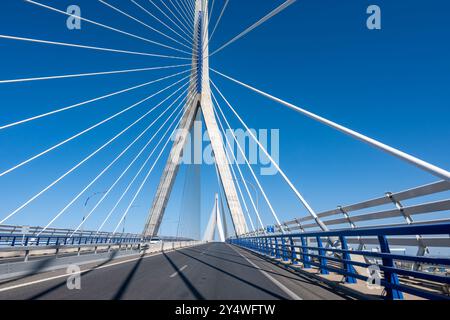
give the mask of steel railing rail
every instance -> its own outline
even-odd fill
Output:
[[[369,273],[367,276],[357,272],[354,267],[367,268],[376,267],[380,272],[379,284],[383,287],[388,299],[403,299],[403,293],[428,299],[450,299],[449,295],[442,292],[434,291],[417,284],[423,281],[431,281],[438,285],[446,286],[450,285],[450,276],[406,269],[401,267],[401,262],[418,263],[450,269],[450,257],[428,257],[413,255],[401,255],[391,253],[391,237],[412,236],[441,236],[450,234],[450,222],[429,225],[407,225],[392,227],[358,228],[339,230],[253,236],[229,239],[228,242],[251,250],[263,255],[282,261],[294,269],[308,269],[315,268],[319,270],[321,274],[336,273],[344,276],[347,283],[357,283],[357,279],[361,281],[369,281]],[[353,250],[348,246],[349,240],[364,239],[368,237],[379,246],[381,252],[375,252],[360,250]],[[341,244],[340,248],[327,246],[327,240],[331,237],[338,237]],[[364,257],[366,262],[350,258],[354,256]],[[410,285],[412,279],[416,285]]]
[[[450,216],[443,218],[445,219],[429,220],[414,222],[411,217],[417,215],[450,210],[450,199],[441,200],[408,206],[401,205],[400,201],[402,201],[432,195],[450,190],[450,182],[443,180],[414,188],[394,193],[386,193],[384,196],[345,206],[339,206],[335,209],[325,211],[317,214],[320,219],[329,218],[333,218],[328,220],[322,220],[326,225],[331,227],[344,224],[348,224],[353,228],[358,228],[357,222],[365,222],[381,220],[380,223],[385,219],[400,217],[404,217],[407,224],[447,222],[450,221]],[[318,227],[311,216],[307,216],[280,223],[291,232]],[[397,208],[388,210],[379,210],[358,214],[351,214],[357,211],[395,203]],[[256,234],[261,234],[263,230],[259,229]],[[373,226],[382,226],[382,224],[377,224]],[[388,224],[395,226],[398,224]],[[278,230],[280,226],[275,226]]]

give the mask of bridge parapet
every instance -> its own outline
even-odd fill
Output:
[[[294,270],[314,270],[326,278],[336,274],[342,276],[344,281],[347,285],[362,284],[371,289],[374,284],[382,288],[381,296],[390,299],[403,299],[405,295],[429,299],[450,299],[448,288],[450,284],[450,254],[441,257],[421,256],[409,254],[398,254],[392,253],[390,239],[393,237],[405,239],[421,236],[448,236],[450,232],[450,223],[436,223],[427,225],[413,225],[390,227],[362,228],[341,230],[284,234],[277,234],[229,239],[230,243],[243,247],[275,260]],[[378,244],[380,252],[352,248],[347,244],[352,240],[358,242],[362,239],[368,239]],[[330,245],[329,238],[339,238],[340,246]],[[423,271],[417,271],[413,266],[420,263]]]

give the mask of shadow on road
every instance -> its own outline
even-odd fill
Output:
[[[139,259],[137,260],[132,269],[129,273],[126,278],[122,283],[120,287],[116,293],[113,298],[113,300],[121,300],[126,291],[128,287],[139,268],[142,262],[144,255],[145,254],[141,254]]]
[[[14,282],[23,278],[34,275],[45,269],[50,263],[54,261],[55,257],[47,257],[45,258],[33,261],[34,264],[35,262],[35,267],[31,269],[26,273],[25,274],[18,277],[14,277],[14,278],[3,281],[0,281],[0,285],[4,285],[9,283]]]
[[[272,292],[268,290],[253,283],[235,275],[222,269],[204,261],[189,254],[179,251],[179,253],[199,262],[209,267],[225,274],[248,285],[268,294],[269,295],[273,296],[274,298],[282,300],[286,300],[287,298]]]
[[[191,292],[194,295],[196,299],[201,300],[205,300],[205,298],[195,287],[187,278],[182,272],[179,272],[179,269],[169,256],[164,252],[163,253],[164,257],[168,260],[169,263],[173,268],[175,272],[178,272],[178,274],[182,280]],[[180,251],[177,251],[182,254],[184,254]]]
[[[300,278],[300,276],[290,276],[281,274],[272,270],[270,270],[263,268],[257,268],[251,265],[245,263],[239,262],[209,253],[202,253],[203,255],[222,260],[228,262],[240,265],[247,268],[256,270],[260,270],[270,274],[276,275],[290,280],[294,280],[298,282],[306,283],[310,284],[312,283],[310,280],[306,279]],[[246,257],[247,259],[256,261],[260,262],[261,260],[262,259],[253,258],[249,259],[251,258]],[[224,254],[222,251],[216,251],[216,252],[211,250],[213,253]],[[234,255],[228,254],[228,255],[236,257],[242,259],[242,257],[238,255]],[[185,251],[192,251],[197,253],[200,251],[186,249],[188,250]]]
[[[41,298],[55,290],[56,290],[65,286],[66,286],[66,279],[58,284],[39,293],[29,298],[29,300],[36,300]],[[103,262],[92,269],[81,274],[84,276],[90,273],[100,267],[108,263],[113,260],[118,253],[118,251],[113,251],[108,258],[108,259]]]

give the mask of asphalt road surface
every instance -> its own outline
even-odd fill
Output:
[[[245,250],[223,243],[210,243],[203,245],[149,256],[128,258],[106,262],[99,265],[83,266],[80,280],[81,288],[69,290],[67,286],[68,277],[64,270],[44,273],[16,280],[0,283],[0,299],[68,299],[72,300],[79,299],[149,299],[153,300],[162,299],[175,300],[192,299],[225,300],[241,299],[246,300],[294,299],[301,300],[334,299],[346,299],[318,282],[292,273],[264,260]]]

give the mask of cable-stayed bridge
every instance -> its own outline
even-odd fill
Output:
[[[60,156],[42,172],[54,178],[11,208],[4,206],[0,225],[0,298],[7,299],[380,299],[449,299],[450,229],[449,171],[260,89],[231,75],[235,73],[210,64],[210,59],[273,18],[277,19],[297,1],[293,0],[282,2],[228,41],[211,50],[210,41],[219,29],[230,0],[119,1],[99,0],[98,5],[106,11],[127,20],[126,28],[111,21],[89,17],[89,11],[70,12],[63,6],[42,1],[24,0],[21,5],[32,6],[36,11],[65,18],[68,22],[94,28],[135,41],[145,42],[155,51],[147,51],[63,41],[47,35],[30,35],[1,32],[0,39],[6,46],[20,45],[21,50],[30,50],[36,46],[152,59],[152,67],[2,79],[0,85],[5,88],[79,79],[158,72],[160,77],[78,102],[0,123],[0,134],[18,134],[28,126],[44,121],[55,121],[96,103],[106,101],[112,109],[108,116],[93,114],[92,124],[43,148],[32,146],[32,153],[18,152],[20,159],[2,166],[0,177],[12,185],[16,173],[29,169],[62,150],[69,152],[72,143],[84,138],[83,156],[80,161],[69,164],[61,174],[51,169],[57,162],[66,163]],[[320,213],[315,210],[290,176],[241,115],[239,109],[218,85],[218,78],[289,110],[292,118],[306,117],[429,174],[436,182],[391,192],[383,189],[371,199],[340,206]],[[246,132],[246,137],[274,168],[303,211],[283,220],[271,195],[273,189],[264,184],[243,142],[232,128],[235,122]],[[201,161],[185,164],[186,155],[196,155],[202,140],[202,127],[195,135],[197,123],[203,125],[209,139],[217,187],[209,195],[199,185]],[[48,201],[48,195],[71,177],[76,175],[95,159],[100,163],[80,190],[64,189]],[[179,188],[184,193],[174,228],[165,234],[163,226],[168,221],[170,200]],[[45,212],[32,227],[30,223],[14,223],[39,201],[46,198]],[[125,232],[127,222],[139,220],[131,214],[136,207],[146,207],[145,220],[137,222],[143,232]],[[114,99],[141,89],[146,89],[146,96],[117,109]],[[199,222],[202,207],[209,204],[213,208],[204,225]],[[93,147],[87,137],[105,128],[100,135],[103,142]],[[69,217],[79,202],[83,211],[82,219]],[[185,185],[176,189],[176,179],[185,167]],[[2,196],[18,199],[7,185],[2,185]],[[50,204],[67,194],[71,197],[59,208]],[[104,191],[95,191],[106,176],[110,178]],[[124,168],[111,178],[111,171],[120,164]],[[121,141],[124,149],[111,151],[111,147]],[[148,185],[153,181],[160,181],[150,194]],[[138,24],[147,34],[132,31]],[[110,127],[116,121],[121,129]],[[92,220],[99,224],[90,230]],[[137,133],[124,143],[130,133]],[[151,91],[156,84],[162,88]]]

